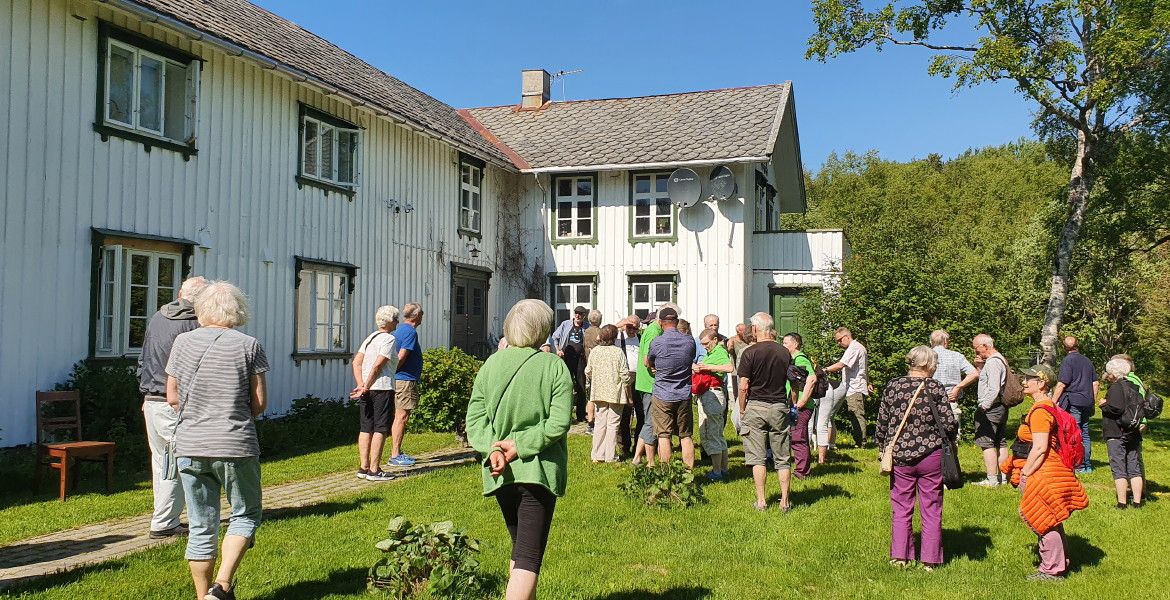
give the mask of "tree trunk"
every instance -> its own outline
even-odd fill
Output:
[[[1069,207],[1068,217],[1062,229],[1056,250],[1048,304],[1041,332],[1041,362],[1055,368],[1057,342],[1069,291],[1069,269],[1072,256],[1079,237],[1093,183],[1092,170],[1092,155],[1095,148],[1088,135],[1083,131],[1078,131],[1077,155],[1074,161],[1067,190]]]

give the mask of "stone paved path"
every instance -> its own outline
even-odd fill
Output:
[[[0,590],[22,581],[103,562],[158,546],[175,543],[184,538],[149,539],[150,514],[133,517],[109,521],[25,539],[0,548]],[[290,482],[264,488],[265,515],[321,503],[335,497],[357,492],[388,483],[365,481],[357,478],[351,470],[312,479]],[[442,449],[418,456],[418,463],[414,467],[386,469],[400,478],[420,474],[441,468],[472,463],[477,459],[473,450],[455,447]],[[226,507],[220,517],[227,519]]]

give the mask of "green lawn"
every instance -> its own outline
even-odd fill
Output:
[[[588,437],[572,436],[569,492],[558,505],[540,587],[540,597],[556,599],[746,599],[791,597],[848,598],[1162,598],[1170,570],[1163,554],[1169,531],[1170,504],[1157,495],[1143,511],[1116,511],[1103,443],[1094,444],[1097,471],[1085,478],[1093,504],[1066,523],[1073,572],[1066,582],[1051,584],[1026,583],[1022,578],[1035,569],[1035,537],[1017,517],[1018,495],[1009,487],[991,490],[970,486],[947,494],[944,516],[946,566],[932,573],[888,567],[889,513],[887,481],[877,475],[875,450],[846,450],[808,482],[795,482],[792,513],[752,510],[753,493],[738,441],[732,445],[733,483],[707,486],[708,504],[687,510],[661,510],[641,506],[615,489],[629,473],[618,465],[588,465]],[[363,598],[365,569],[379,556],[373,546],[391,517],[399,513],[416,522],[451,519],[488,544],[483,557],[487,570],[504,578],[510,544],[495,502],[481,497],[478,467],[460,467],[383,485],[321,505],[286,514],[263,525],[257,547],[248,556],[238,578],[240,599],[305,600]],[[191,593],[181,543],[42,581],[18,591],[14,597],[31,599],[128,598],[189,600]],[[1146,469],[1155,482],[1170,468],[1170,448],[1164,428],[1146,440]],[[961,459],[970,473],[981,463],[974,448],[965,447]],[[1156,482],[1151,486],[1160,495],[1170,490]],[[769,482],[770,492],[777,493],[774,477]]]
[[[98,466],[86,465],[80,491],[71,493],[64,504],[57,499],[56,471],[46,472],[41,494],[34,495],[27,485],[12,485],[0,499],[0,545],[42,534],[117,518],[123,518],[151,512],[153,504],[148,473],[120,473],[115,480],[114,494],[104,495],[104,479]],[[273,485],[357,468],[356,442],[324,448],[309,446],[306,452],[264,461],[262,467],[263,485]],[[411,433],[406,437],[406,449],[415,454],[432,451],[454,443],[453,435],[449,433]],[[31,470],[31,460],[21,475],[28,476],[24,471]]]

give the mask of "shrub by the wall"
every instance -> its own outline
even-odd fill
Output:
[[[420,396],[419,406],[413,411],[408,426],[411,431],[454,432],[464,421],[475,377],[482,363],[458,348],[433,348],[423,352],[424,364],[419,386]]]
[[[141,409],[143,400],[136,374],[136,361],[129,359],[107,360],[85,359],[74,364],[67,380],[53,388],[58,391],[75,390],[79,392],[83,436],[88,440],[112,441],[116,443],[118,459],[115,463],[119,471],[138,471],[148,467],[149,451],[145,435],[145,424]]]
[[[309,448],[322,447],[356,439],[359,421],[357,401],[349,402],[342,398],[323,399],[310,395],[293,400],[288,415],[272,418],[256,419],[257,435],[263,457],[268,458],[275,456],[297,454]]]

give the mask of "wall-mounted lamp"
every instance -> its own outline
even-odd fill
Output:
[[[274,259],[271,250],[265,247],[261,252],[261,260],[263,264],[269,265],[274,263]]]
[[[476,258],[480,255],[480,250],[472,243],[467,243],[466,248],[469,253],[471,257]]]
[[[201,228],[197,235],[197,243],[200,248],[206,250],[212,248],[212,239],[210,231],[205,228]]]
[[[403,208],[404,209],[406,213],[410,213],[414,211],[414,207],[411,203],[407,203]]]
[[[402,208],[399,202],[393,199],[386,200],[386,207],[396,213],[401,212]]]

